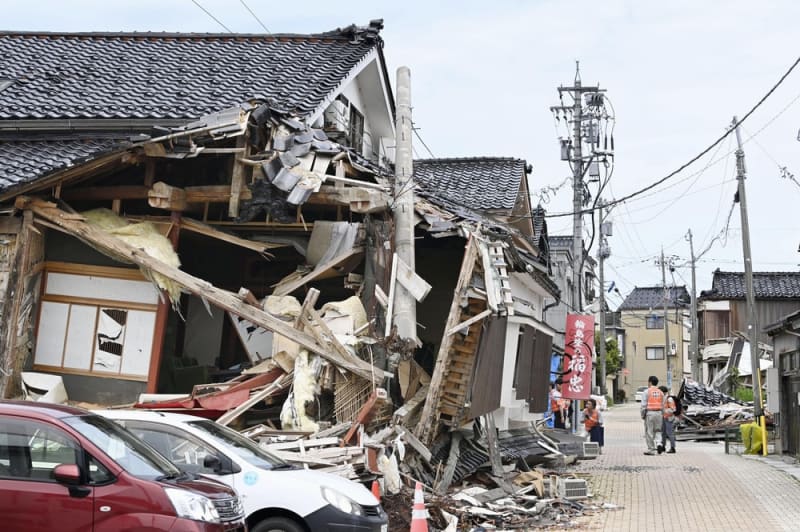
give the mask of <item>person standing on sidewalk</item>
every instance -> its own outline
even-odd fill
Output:
[[[650,376],[648,380],[649,386],[646,392],[646,396],[641,403],[641,416],[645,423],[645,437],[648,450],[643,453],[646,455],[655,455],[657,450],[656,443],[656,433],[661,432],[663,417],[664,393],[657,386],[659,381],[656,376]]]
[[[666,450],[666,442],[669,441],[670,447],[667,453],[675,453],[676,451],[674,428],[676,406],[675,401],[672,396],[668,395],[668,391],[667,387],[662,385],[659,388],[664,395],[662,431],[661,443],[658,447],[659,454]]]
[[[604,431],[602,415],[597,406],[597,401],[591,398],[586,401],[585,409],[583,411],[583,417],[585,428],[589,436],[590,441],[598,443],[601,454],[604,443]]]

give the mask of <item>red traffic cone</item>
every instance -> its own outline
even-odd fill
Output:
[[[416,482],[414,497],[414,503],[412,513],[410,532],[428,532],[428,527],[427,523],[428,513],[425,507],[421,482]]]
[[[377,480],[373,480],[373,482],[371,486],[371,491],[372,493],[379,503],[381,502],[381,492],[380,485]]]

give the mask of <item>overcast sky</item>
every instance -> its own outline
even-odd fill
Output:
[[[558,104],[557,86],[573,83],[576,60],[580,60],[582,83],[604,87],[616,113],[616,165],[605,198],[620,198],[672,172],[718,139],[736,114],[741,117],[775,84],[800,55],[797,27],[800,3],[796,1],[675,0],[663,3],[619,0],[598,1],[388,2],[285,2],[244,0],[269,30],[275,33],[313,33],[383,17],[385,52],[393,81],[398,65],[411,67],[414,121],[422,138],[436,157],[510,156],[526,159],[535,168],[529,180],[536,204],[543,188],[563,186],[542,199],[544,207],[554,214],[571,210],[570,169],[559,158],[558,137],[566,133],[557,128],[549,107]],[[663,247],[666,254],[678,256],[675,283],[689,285],[687,230],[692,229],[698,254],[724,226],[736,190],[733,135],[705,157],[651,193],[617,206],[610,215],[615,227],[606,276],[625,296],[635,286],[660,285],[662,273],[653,261]],[[800,177],[798,130],[800,126],[800,66],[742,126],[748,174],[747,195],[755,271],[796,271],[798,267],[800,185],[781,177],[781,166]],[[4,30],[222,32],[227,31],[190,0],[4,0],[1,25]],[[712,270],[743,271],[740,216],[737,204],[726,240],[717,241],[698,263],[697,278],[698,291],[710,288]],[[233,32],[265,32],[240,0],[196,0]],[[549,234],[571,234],[571,217],[549,218]],[[428,152],[417,142],[415,152],[423,158]],[[622,301],[615,295],[609,299],[613,308]]]

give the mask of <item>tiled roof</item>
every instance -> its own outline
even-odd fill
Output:
[[[755,298],[760,299],[800,299],[800,272],[753,272],[753,286]],[[746,295],[744,272],[724,272],[716,269],[713,276],[712,289],[708,291],[703,291],[701,295],[704,299],[745,299]]]
[[[74,165],[96,157],[102,154],[124,148],[128,143],[112,139],[90,140],[71,139],[73,140],[7,141],[0,140],[0,190],[32,181],[39,177]]]
[[[383,24],[375,20],[366,28],[351,27],[317,35],[276,35],[128,33],[66,33],[0,32],[0,119],[134,118],[153,119],[177,119],[194,118],[256,98],[273,101],[279,106],[303,116],[315,110],[369,52],[382,44],[378,32]]]
[[[479,157],[475,158],[423,159],[413,161],[415,181],[425,190],[435,196],[441,196],[464,207],[480,210],[503,209],[513,209],[518,196],[521,180],[526,174],[527,163],[523,159]]]
[[[618,309],[619,311],[630,310],[641,310],[658,309],[663,308],[664,302],[664,288],[660,286],[655,287],[636,287],[625,299]],[[667,306],[669,308],[683,307],[689,304],[690,297],[684,285],[677,287],[669,287],[669,300]]]
[[[573,245],[573,237],[570,235],[549,235],[548,239],[551,249],[566,249],[571,250]]]

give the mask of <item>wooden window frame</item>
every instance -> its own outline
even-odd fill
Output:
[[[95,356],[98,350],[97,341],[98,327],[101,309],[123,310],[127,312],[140,311],[153,314],[152,340],[155,341],[155,317],[158,306],[157,299],[155,303],[144,303],[140,301],[130,301],[88,296],[60,295],[47,292],[49,275],[55,273],[82,276],[89,276],[128,281],[148,282],[138,269],[121,268],[58,262],[45,262],[36,325],[33,369],[39,371],[136,381],[148,382],[149,364],[152,354],[152,341],[147,354],[148,359],[142,374],[121,373],[124,366],[124,354],[120,355],[118,372],[95,370]],[[75,305],[95,308],[95,316],[92,350],[87,370],[65,366],[65,360],[70,316]],[[37,363],[37,350],[43,309],[46,302],[68,305],[64,339],[62,343],[61,365]],[[126,322],[126,335],[128,325]]]

